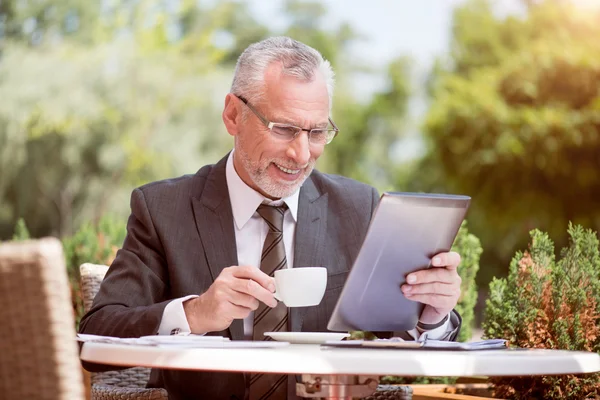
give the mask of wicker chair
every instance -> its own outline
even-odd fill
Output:
[[[91,400],[168,400],[168,395],[166,390],[158,388],[147,388],[145,387],[149,379],[150,373],[150,368],[136,367],[118,371],[110,371],[91,374],[92,388]],[[108,266],[87,263],[80,266],[81,286],[83,296],[84,308],[86,312],[92,307],[93,300],[108,269]]]
[[[375,393],[370,396],[362,399],[365,400],[412,400],[413,396],[413,392],[412,387],[408,386],[400,385],[401,386],[393,385],[379,385]]]
[[[49,238],[40,240],[21,242],[0,243],[0,398],[8,400],[17,399],[82,400],[86,397],[76,341],[74,315],[64,257],[61,244],[57,239]]]

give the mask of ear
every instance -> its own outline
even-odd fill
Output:
[[[234,94],[228,93],[225,99],[225,104],[224,109],[222,114],[222,118],[225,126],[229,134],[233,136],[237,135],[239,131],[239,125],[241,122],[241,118],[240,101]]]

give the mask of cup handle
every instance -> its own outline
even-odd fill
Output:
[[[277,291],[274,293],[273,294],[274,298],[279,301],[283,301],[283,299],[279,296],[281,295],[278,295]]]

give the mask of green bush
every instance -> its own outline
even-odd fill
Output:
[[[126,222],[121,218],[109,215],[103,217],[95,224],[91,222],[85,223],[81,227],[73,236],[62,239],[65,254],[67,269],[72,289],[73,301],[77,324],[83,315],[83,303],[79,281],[80,276],[79,271],[79,266],[84,263],[104,264],[110,265],[115,256],[118,249],[122,246],[126,233]]]
[[[600,255],[598,238],[593,231],[569,224],[568,232],[570,239],[569,246],[562,250],[558,262],[555,258],[554,245],[547,234],[537,230],[530,231],[531,243],[528,251],[517,253],[511,262],[508,278],[494,279],[490,285],[490,294],[486,303],[484,328],[484,337],[490,338],[499,337],[508,339],[512,345],[522,348],[544,348],[600,352]],[[600,394],[600,373],[590,375],[538,376],[499,378],[493,378],[496,395],[503,398],[522,399],[570,399],[597,398]]]
[[[475,281],[476,276],[479,269],[479,261],[483,250],[479,239],[468,231],[466,220],[460,229],[452,249],[461,255],[461,264],[459,265],[458,272],[462,280],[461,289],[462,294],[455,309],[462,315],[462,327],[457,341],[467,341],[471,339],[474,322],[474,309],[476,304],[478,291]]]
[[[19,218],[15,227],[13,237],[12,235],[12,240],[15,241],[22,241],[30,239],[30,234],[25,222],[23,218]]]

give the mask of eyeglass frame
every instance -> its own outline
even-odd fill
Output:
[[[334,129],[318,128],[306,129],[291,124],[285,123],[279,123],[270,121],[250,104],[247,99],[242,96],[234,95],[248,107],[259,119],[269,130],[272,134],[272,128],[277,124],[299,129],[295,134],[288,142],[294,141],[302,131],[307,132],[309,141],[309,143],[318,145],[318,143],[312,143],[310,139],[313,130],[322,130],[333,131],[335,132],[331,139],[327,141],[322,145],[330,144],[333,140],[339,133],[339,129],[333,120],[328,116],[328,121]]]

